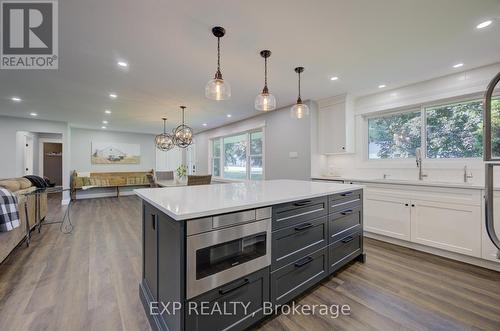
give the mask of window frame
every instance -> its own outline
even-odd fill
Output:
[[[399,158],[373,159],[369,158],[369,128],[368,123],[369,119],[377,118],[400,114],[419,110],[421,118],[421,143],[422,157],[429,162],[446,162],[450,163],[459,162],[478,161],[483,159],[482,155],[478,157],[456,158],[428,158],[427,147],[427,113],[426,109],[445,106],[453,104],[479,101],[483,102],[483,95],[478,93],[469,95],[456,97],[452,98],[429,102],[417,105],[369,114],[363,116],[363,160],[372,163],[392,163],[396,162],[403,163],[414,162],[414,158]],[[493,94],[493,99],[500,98],[500,91]]]
[[[266,128],[262,127],[252,129],[238,132],[231,132],[230,134],[213,137],[209,138],[209,169],[212,174],[213,178],[222,181],[232,181],[251,180],[251,164],[250,162],[251,156],[260,156],[262,159],[262,179],[259,180],[265,180],[265,129]],[[225,178],[224,175],[225,158],[224,157],[224,146],[223,142],[224,138],[232,137],[235,136],[242,135],[245,134],[246,138],[246,178],[244,179]],[[262,154],[251,154],[250,144],[251,134],[257,132],[262,132]],[[220,153],[219,162],[220,176],[214,176],[213,171],[213,165],[214,159],[218,159],[213,156],[213,146],[215,140],[218,140],[220,145]]]

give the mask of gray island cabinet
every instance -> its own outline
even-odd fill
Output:
[[[211,330],[243,330],[271,315],[272,307],[287,303],[353,260],[364,262],[363,243],[363,191],[362,186],[289,180],[274,180],[199,186],[145,189],[139,189],[135,192],[143,201],[143,276],[139,287],[141,300],[153,330]]]

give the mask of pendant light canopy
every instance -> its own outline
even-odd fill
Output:
[[[298,75],[298,98],[296,104],[292,106],[290,110],[291,112],[291,117],[295,119],[301,119],[305,117],[309,116],[310,111],[308,106],[306,104],[302,103],[301,94],[301,85],[300,74],[304,71],[304,67],[298,67],[294,69],[295,71]]]
[[[276,109],[276,100],[274,96],[269,93],[267,83],[267,60],[271,55],[271,51],[267,50],[261,50],[260,55],[264,58],[265,64],[264,68],[265,70],[265,74],[264,87],[261,93],[256,97],[255,102],[255,109],[261,111],[270,111]]]
[[[220,68],[220,38],[225,35],[225,29],[219,26],[215,26],[212,30],[213,35],[217,38],[217,70],[213,79],[208,82],[205,88],[205,94],[207,98],[215,100],[228,100],[231,96],[231,90],[230,86],[227,82],[223,80],[222,74]]]
[[[184,124],[184,118],[185,106],[180,106],[180,107],[182,111],[182,124],[177,127],[174,131],[174,142],[176,146],[181,148],[185,148],[192,144],[193,133],[192,129]]]
[[[164,151],[168,151],[172,149],[175,146],[174,141],[174,137],[170,134],[166,132],[166,123],[167,119],[166,118],[162,118],[163,122],[163,133],[156,136],[155,139],[155,144],[158,149]]]

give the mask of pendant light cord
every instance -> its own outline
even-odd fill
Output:
[[[217,40],[217,51],[218,55],[217,62],[217,71],[220,72],[220,37],[218,37]]]
[[[302,73],[298,72],[298,99],[301,100],[301,74]]]
[[[164,130],[164,134],[166,134],[166,120],[164,117],[163,122]]]
[[[267,56],[265,59],[265,86],[267,89]]]

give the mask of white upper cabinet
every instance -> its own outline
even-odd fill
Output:
[[[354,105],[352,97],[348,95],[341,95],[317,101],[319,106],[318,117],[318,145],[320,154],[335,154],[354,153],[355,144],[354,137],[354,130],[355,126],[354,115]]]

